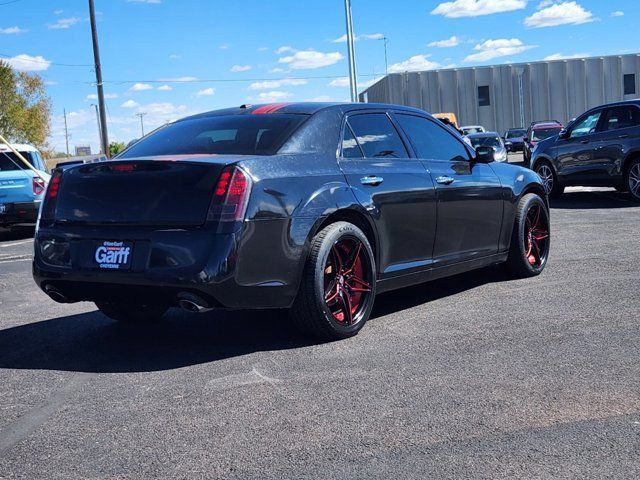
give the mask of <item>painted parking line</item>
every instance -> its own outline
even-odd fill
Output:
[[[12,256],[8,256],[0,257],[0,264],[4,263],[8,263],[26,261],[31,261],[32,259],[32,255],[14,255]]]
[[[34,240],[32,239],[29,239],[25,240],[9,243],[0,244],[0,248],[5,248],[15,246],[22,245],[30,243],[33,243]]]

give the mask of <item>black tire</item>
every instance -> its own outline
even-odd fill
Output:
[[[553,166],[547,161],[542,161],[536,163],[534,171],[541,177],[546,192],[549,197],[556,198],[561,196],[564,192],[565,187],[560,184]]]
[[[538,194],[530,193],[523,196],[518,203],[515,218],[508,258],[505,265],[509,273],[516,277],[521,278],[537,276],[544,270],[548,260],[550,248],[550,220],[548,208],[542,198]],[[539,215],[540,225],[533,225],[537,211]]]
[[[354,225],[346,222],[336,222],[326,227],[313,238],[310,251],[304,270],[299,291],[291,310],[292,321],[297,328],[305,333],[324,340],[335,340],[347,338],[357,334],[369,318],[375,298],[376,271],[373,251],[364,233]],[[348,268],[355,269],[357,264],[360,277],[356,283],[355,274],[349,275]],[[356,309],[348,314],[343,305],[348,305]],[[357,287],[362,290],[369,289],[365,292],[354,292]],[[347,250],[349,245],[353,245],[352,251]],[[353,255],[353,264],[349,264]]]
[[[636,202],[640,202],[640,158],[634,158],[628,165],[625,171],[625,177],[624,175],[625,183],[625,187],[628,192],[629,197]]]
[[[104,315],[114,320],[126,323],[151,323],[160,320],[167,311],[169,307],[162,305],[152,305],[133,303],[96,302],[95,304]]]

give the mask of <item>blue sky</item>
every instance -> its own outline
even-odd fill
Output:
[[[348,100],[346,43],[338,41],[345,31],[343,0],[236,0],[95,0],[107,99],[110,140],[128,141],[141,135],[139,121],[135,114],[145,112],[145,131],[184,115],[245,103],[311,100]],[[635,33],[640,15],[639,0],[352,0],[355,30],[360,40],[355,45],[361,89],[385,72],[383,35],[388,39],[388,70],[400,71],[519,62],[562,57],[640,52],[640,41]],[[93,61],[86,0],[0,0],[0,55],[19,69],[38,72],[47,82],[54,113],[50,145],[59,151],[64,151],[63,108],[67,109],[72,145],[89,143],[96,150],[98,143],[95,110]]]

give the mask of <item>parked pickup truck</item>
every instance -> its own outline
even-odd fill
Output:
[[[36,223],[38,213],[50,176],[46,171],[44,161],[37,149],[30,145],[18,144],[12,144],[13,148],[19,152],[37,170],[37,174],[26,166],[6,144],[0,144],[0,228],[15,224],[30,223]]]

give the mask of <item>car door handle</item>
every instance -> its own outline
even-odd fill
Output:
[[[579,143],[583,144],[587,144],[591,141],[587,140],[583,140]]]
[[[454,178],[447,176],[441,176],[436,178],[436,181],[438,184],[449,185],[454,182]]]
[[[617,138],[621,139],[625,139],[629,137],[629,135],[627,134],[622,134],[617,137]]]
[[[371,186],[375,186],[379,185],[384,181],[383,177],[375,176],[367,176],[360,179],[361,184],[364,185]]]

